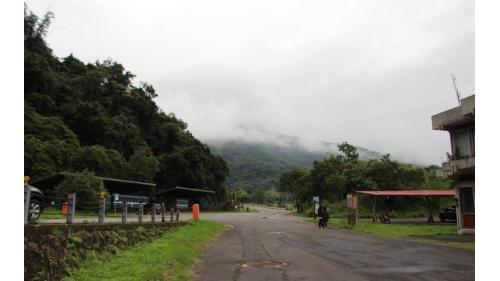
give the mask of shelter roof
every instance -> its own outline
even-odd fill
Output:
[[[172,187],[174,188],[165,189],[160,191],[155,194],[157,196],[183,196],[190,197],[198,195],[202,195],[215,194],[215,191],[209,190],[181,187]]]
[[[356,193],[373,196],[454,196],[456,191],[452,189],[448,190],[438,190],[426,189],[424,190],[392,190],[372,191],[374,190],[366,191],[356,191]]]
[[[109,192],[120,193],[134,193],[132,194],[140,193],[145,194],[149,193],[154,190],[157,184],[151,183],[134,181],[121,179],[102,177],[96,177],[97,178],[101,178],[105,187]],[[50,175],[36,180],[29,183],[30,184],[42,189],[52,190],[55,186],[59,184],[65,178],[66,172],[58,172]]]

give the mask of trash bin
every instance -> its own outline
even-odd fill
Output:
[[[61,212],[63,216],[67,216],[68,212],[69,203],[67,202],[65,202],[62,206]]]
[[[197,221],[199,220],[199,204],[193,204],[192,206],[192,210],[193,218],[196,222]]]

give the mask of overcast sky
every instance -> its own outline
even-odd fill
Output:
[[[195,136],[203,140],[218,138],[227,139],[244,136],[241,127],[251,132],[261,130],[300,137],[306,143],[317,141],[339,142],[344,141],[392,155],[401,160],[427,164],[443,162],[450,147],[448,133],[431,129],[431,115],[458,105],[450,75],[452,71],[456,76],[463,97],[474,94],[474,2],[453,0],[335,1],[234,1],[39,1],[27,0],[28,7],[39,15],[51,10],[56,15],[47,35],[47,42],[59,58],[72,54],[86,62],[108,59],[116,60],[137,76],[135,82],[146,81],[155,87],[159,96],[156,101],[165,112],[173,112],[187,123]]]

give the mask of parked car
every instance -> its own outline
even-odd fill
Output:
[[[439,215],[440,221],[443,222],[448,221],[446,220],[455,221],[457,220],[456,213],[456,206],[451,206],[447,208],[442,210]]]
[[[26,202],[26,195],[29,188],[30,190],[30,198],[29,202],[28,219],[30,221],[36,221],[40,216],[43,211],[42,204],[41,204],[43,200],[45,195],[42,191],[35,187],[27,184],[25,184],[24,187],[24,202]]]

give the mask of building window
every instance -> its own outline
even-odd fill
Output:
[[[454,156],[455,159],[460,159],[470,157],[472,156],[472,150],[471,137],[470,130],[465,130],[463,131],[454,132],[453,134]]]
[[[474,127],[471,131],[470,129],[470,135],[471,151],[471,156],[475,156],[475,131]]]
[[[462,213],[469,214],[474,214],[475,210],[473,189],[471,188],[461,188],[460,191],[460,196]]]

